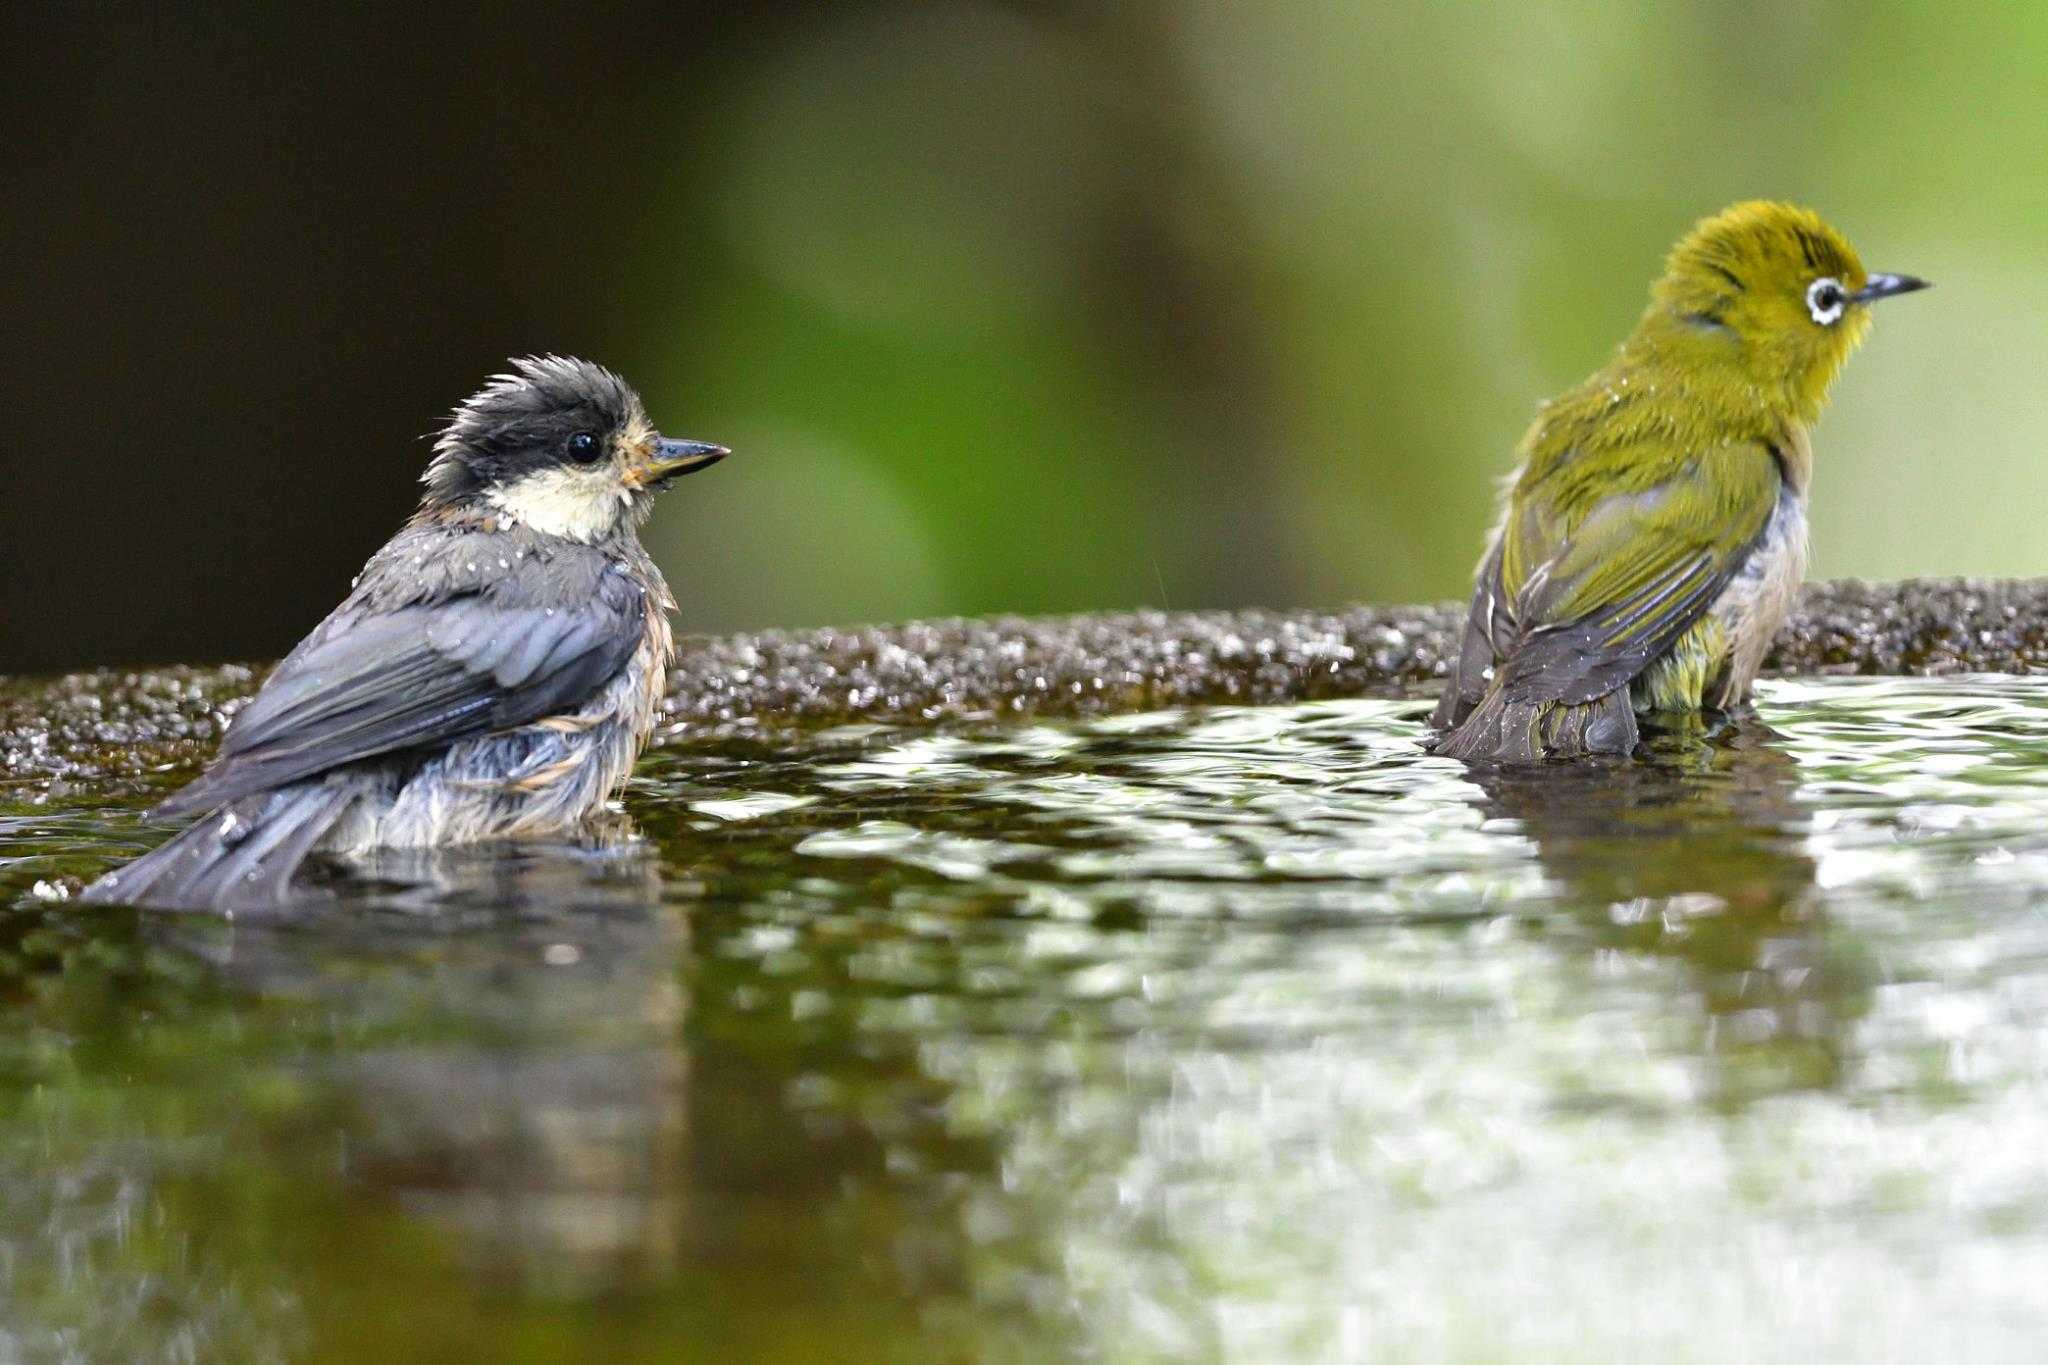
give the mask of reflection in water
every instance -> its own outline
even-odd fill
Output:
[[[492,1282],[551,1294],[658,1281],[673,1273],[685,1205],[683,1181],[687,1070],[682,1040],[684,992],[673,963],[688,950],[687,920],[662,901],[655,862],[644,849],[622,855],[567,848],[503,856],[441,855],[425,866],[416,858],[377,869],[407,886],[379,907],[416,917],[423,885],[432,888],[442,921],[467,919],[488,950],[474,955],[470,936],[435,964],[427,1009],[455,1016],[462,1033],[441,1046],[409,1038],[352,1053],[336,1071],[363,1116],[348,1153],[351,1177],[460,1234],[466,1256]],[[293,971],[289,954],[268,943],[259,963],[237,952],[230,974],[268,995]],[[474,1036],[487,1025],[502,1031],[503,1043]]]
[[[870,727],[673,747],[647,764],[630,797],[647,845],[464,856],[337,888],[344,901],[303,922],[256,925],[78,910],[24,893],[111,862],[131,834],[75,792],[0,806],[0,999],[0,1357],[1016,1358],[1740,1358],[2030,1354],[2048,1262],[2048,834],[2048,687],[2011,681],[1777,683],[1755,724],[1710,745],[1675,738],[1632,768],[1484,776],[1418,751],[1427,699],[1194,712],[932,733]]]
[[[1778,746],[1780,738],[1754,717],[1743,717],[1713,738],[1659,735],[1642,761],[1565,768],[1473,770],[1488,812],[1511,820],[1529,837],[1556,895],[1604,947],[1664,955],[1687,966],[1699,995],[1702,1054],[1732,1061],[1721,1075],[1730,1092],[1774,1092],[1791,1085],[1828,1086],[1838,1077],[1838,1043],[1861,996],[1855,981],[1828,966],[1823,907],[1812,894],[1816,868],[1807,848],[1811,812],[1799,801],[1800,765]]]

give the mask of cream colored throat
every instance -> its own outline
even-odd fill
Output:
[[[620,485],[609,469],[601,466],[590,470],[555,468],[532,473],[486,494],[486,501],[496,509],[536,532],[589,544],[612,533],[631,504],[632,493]]]

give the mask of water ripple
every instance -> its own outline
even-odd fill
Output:
[[[65,1343],[78,1355],[276,1355],[327,1345],[362,1304],[405,1300],[474,1353],[818,1355],[1045,1358],[2031,1359],[2048,1318],[2048,681],[1977,678],[1774,681],[1752,719],[1713,735],[1661,735],[1646,762],[1516,774],[1473,772],[1420,751],[1426,698],[1328,702],[929,730],[869,725],[677,747],[650,758],[628,795],[643,843],[395,864],[303,923],[270,927],[91,913],[24,898],[1,935],[0,1351]],[[59,886],[134,850],[139,832],[78,789],[0,807],[0,891]]]

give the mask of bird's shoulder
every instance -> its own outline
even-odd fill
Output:
[[[500,524],[443,520],[409,523],[367,562],[347,597],[283,659],[230,733],[230,741],[248,741],[260,717],[304,705],[306,693],[333,692],[343,680],[414,655],[493,678],[499,687],[515,687],[528,680],[517,667],[536,673],[578,653],[620,661],[639,637],[648,611],[648,589],[630,557],[605,546],[575,543]]]
[[[1644,482],[1712,450],[1767,449],[1797,442],[1804,432],[1752,393],[1731,395],[1726,384],[1709,382],[1680,368],[1646,359],[1625,348],[1610,364],[1540,406],[1520,444],[1517,488],[1530,486],[1589,467],[1616,473],[1625,461]]]
[[[573,541],[537,533],[518,524],[486,516],[413,520],[372,556],[354,585],[349,601],[363,610],[379,612],[479,595],[515,605],[561,606],[605,595],[606,582],[631,565],[626,547]]]
[[[460,603],[473,608],[512,611],[581,608],[626,616],[635,613],[646,591],[634,548],[584,544],[543,535],[489,518],[412,520],[370,558],[352,582],[348,596],[285,657],[280,673],[307,654],[370,621],[401,614],[424,623],[431,619],[412,610]]]
[[[199,809],[371,756],[443,743],[474,733],[516,726],[584,705],[618,676],[644,641],[650,619],[648,590],[622,561],[593,546],[539,545],[484,528],[408,527],[370,561],[349,597],[282,662],[230,724],[214,768],[163,806],[165,813]]]
[[[1543,407],[1523,440],[1520,463],[1508,489],[1508,524],[1535,549],[1562,545],[1591,523],[1613,523],[1618,510],[1668,528],[1713,527],[1767,513],[1785,482],[1801,487],[1808,456],[1803,429],[1770,428],[1750,421],[1729,421],[1696,403],[1687,386],[1651,373],[1623,369],[1604,371]]]

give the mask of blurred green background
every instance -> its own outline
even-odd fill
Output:
[[[509,352],[575,350],[625,371],[667,431],[731,443],[739,457],[670,496],[649,531],[693,629],[795,626],[946,614],[1424,599],[1462,594],[1498,479],[1536,402],[1594,368],[1631,325],[1667,245],[1695,218],[1739,197],[1788,197],[1821,209],[1876,267],[1927,275],[1940,288],[1885,312],[1817,434],[1817,575],[2028,574],[2048,569],[2041,368],[2048,355],[2048,8],[1900,4],[1010,3],[614,6],[599,14],[450,8],[416,21],[263,10],[170,16],[142,6],[11,10],[3,32],[12,147],[0,240],[18,282],[0,308],[16,358],[0,381],[13,432],[0,552],[11,556],[0,670],[279,653],[320,616],[410,505],[425,431]]]

